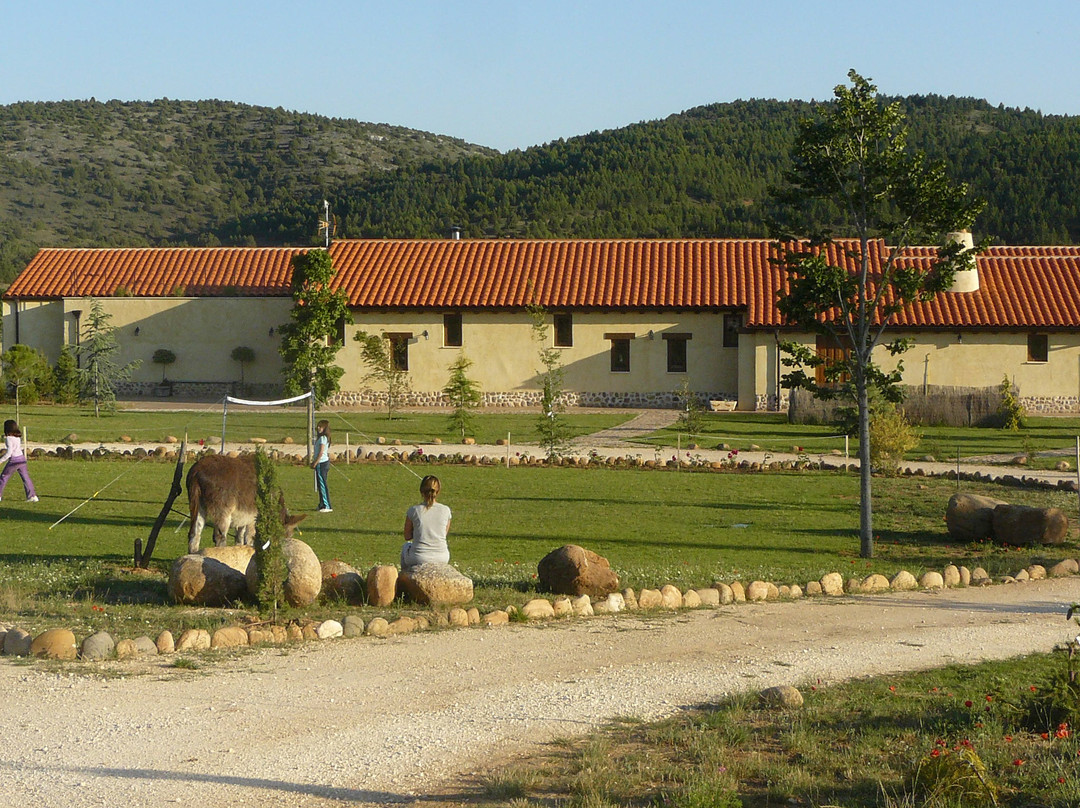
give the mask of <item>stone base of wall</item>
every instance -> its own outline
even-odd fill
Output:
[[[645,393],[583,392],[569,391],[564,393],[560,400],[564,406],[574,406],[600,408],[642,408],[675,409],[682,407],[675,393],[669,391]],[[481,407],[535,407],[541,404],[541,395],[539,391],[513,391],[509,392],[486,392],[482,394]],[[387,398],[385,392],[369,390],[340,391],[328,400],[328,406],[358,406],[385,407]],[[411,391],[402,398],[401,407],[445,407],[450,405],[443,392],[421,392]],[[734,395],[729,393],[697,392],[697,396],[702,406],[707,408],[710,400],[735,399]]]
[[[789,404],[789,394],[785,391],[780,395],[779,400],[776,395],[766,395],[760,394],[756,396],[755,407],[755,411],[768,411],[772,412],[779,411],[787,411]]]
[[[1074,413],[1080,411],[1080,397],[1072,396],[1049,397],[1033,396],[1021,396],[1019,400],[1028,414],[1065,413]]]

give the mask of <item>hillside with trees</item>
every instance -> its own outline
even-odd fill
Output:
[[[470,237],[745,237],[769,235],[769,189],[780,182],[800,119],[813,112],[810,102],[755,100],[701,106],[660,120],[584,135],[503,154],[453,138],[402,128],[216,101],[95,102],[23,103],[0,107],[0,283],[10,281],[40,246],[101,246],[313,243],[322,199],[329,199],[339,222],[337,237],[443,237],[456,224]],[[947,161],[952,178],[967,182],[989,203],[974,228],[1001,243],[1080,243],[1080,118],[993,106],[976,99],[916,95],[902,99],[914,147]]]

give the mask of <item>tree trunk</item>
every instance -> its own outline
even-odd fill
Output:
[[[862,373],[856,373],[856,387],[858,406],[860,480],[860,557],[865,558],[874,558],[873,524],[871,492],[872,471],[870,457],[870,436],[869,424],[870,418],[868,392],[865,377]]]

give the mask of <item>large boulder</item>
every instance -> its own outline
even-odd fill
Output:
[[[985,539],[994,536],[993,527],[993,512],[999,506],[1007,503],[993,498],[967,493],[956,493],[950,498],[946,512],[946,521],[950,537],[957,540],[970,541]]]
[[[170,570],[168,592],[174,602],[180,604],[194,604],[208,606],[224,606],[243,599],[248,593],[248,583],[244,573],[218,559],[200,553],[183,555],[174,561]]]
[[[341,600],[354,605],[362,605],[366,594],[366,582],[360,572],[348,564],[336,559],[321,562],[322,586],[322,595],[324,599],[332,599]]]
[[[599,598],[606,597],[609,593],[619,590],[619,581],[617,575],[611,570],[608,560],[593,552],[576,545],[566,545],[549,553],[538,563],[538,582],[541,589],[558,594],[577,596],[585,594]]]
[[[473,581],[450,564],[434,563],[426,563],[403,569],[398,576],[398,586],[414,601],[420,604],[435,604],[456,605],[470,602],[473,597]]]
[[[305,543],[297,539],[287,538],[281,541],[281,550],[286,562],[287,574],[284,584],[284,595],[287,602],[294,607],[305,607],[314,602],[320,594],[322,585],[322,570],[320,562],[313,550]],[[259,579],[257,564],[251,564],[247,572],[247,587],[252,595],[258,591]]]
[[[1041,508],[1029,506],[1001,504],[995,508],[992,515],[994,538],[998,541],[1014,546],[1034,544],[1062,544],[1068,533],[1068,520],[1066,514],[1060,508]]]
[[[386,565],[376,565],[367,573],[367,600],[370,605],[378,607],[384,607],[393,603],[396,595],[398,572],[397,567]]]
[[[30,656],[49,659],[72,660],[77,657],[78,649],[74,634],[69,629],[57,629],[47,630],[33,639],[29,650]]]
[[[250,567],[254,564],[255,549],[251,546],[245,545],[228,545],[224,546],[212,546],[200,549],[197,554],[214,559],[231,567],[246,576]]]

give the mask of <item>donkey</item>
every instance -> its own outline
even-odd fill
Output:
[[[230,527],[235,527],[238,544],[253,545],[256,514],[256,482],[253,456],[235,458],[219,455],[209,455],[199,459],[190,469],[186,477],[191,522],[189,532],[189,553],[198,553],[203,525],[209,520],[213,525],[213,539],[215,546],[225,546]],[[295,527],[306,515],[288,515],[282,495],[280,501],[281,515],[286,537],[291,537]]]

